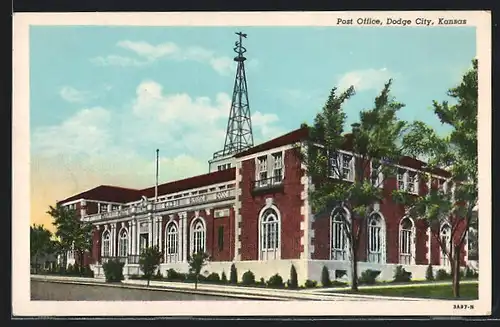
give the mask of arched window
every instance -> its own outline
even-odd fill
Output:
[[[102,257],[110,257],[110,234],[109,230],[107,230],[103,232],[102,239]]]
[[[126,228],[122,228],[119,233],[118,246],[118,256],[120,257],[124,257],[128,256],[128,232]]]
[[[444,223],[441,227],[440,232],[440,237],[442,245],[440,253],[441,253],[440,258],[440,264],[443,266],[449,266],[450,264],[449,258],[448,254],[450,250],[451,232],[451,227],[448,223]]]
[[[166,261],[167,263],[176,262],[178,261],[178,230],[177,226],[175,222],[172,222],[167,225],[166,232],[166,241],[165,245]]]
[[[259,218],[260,222],[260,226],[259,228],[260,234],[260,260],[280,259],[280,216],[278,210],[274,206],[266,208],[261,213]]]
[[[331,217],[331,260],[348,260],[348,241],[346,233],[346,222],[348,219],[347,211],[343,208],[337,208],[333,210]]]
[[[399,246],[400,260],[399,260],[401,264],[408,264],[406,265],[412,264],[414,257],[414,240],[413,242],[414,234],[414,224],[412,220],[408,217],[404,217],[400,223],[400,242]]]
[[[205,225],[203,220],[199,218],[196,218],[191,224],[191,253],[205,252],[206,250],[206,230]]]
[[[368,221],[368,261],[375,263],[383,263],[385,260],[385,225],[382,216],[378,213],[373,213],[370,217]]]

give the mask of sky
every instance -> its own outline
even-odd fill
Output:
[[[160,183],[188,177],[208,172],[208,161],[213,153],[223,148],[236,67],[233,49],[237,37],[234,32],[241,30],[249,35],[243,44],[247,49],[246,71],[254,137],[256,144],[298,128],[302,122],[311,123],[333,87],[343,90],[353,84],[357,94],[344,106],[348,126],[358,119],[360,110],[371,108],[377,95],[389,79],[393,79],[392,96],[406,105],[398,116],[406,121],[422,120],[443,134],[447,132],[431,110],[432,100],[448,100],[446,91],[458,83],[476,55],[475,27],[420,28],[416,27],[361,28],[353,27],[180,27],[32,26],[30,30],[30,125],[31,159],[31,222],[44,225],[52,229],[46,210],[57,201],[102,184],[141,188],[155,185],[155,150],[160,149]]]

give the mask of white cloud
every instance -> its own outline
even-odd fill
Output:
[[[391,78],[395,77],[395,74],[391,72],[386,68],[382,68],[380,69],[373,69],[359,70],[348,72],[344,74],[338,79],[337,86],[342,91],[348,89],[352,84],[356,91],[362,91],[374,89],[375,90],[381,90],[386,82]]]
[[[138,60],[133,58],[115,55],[110,55],[106,56],[100,56],[89,59],[92,63],[98,66],[119,66],[123,67],[134,66],[143,66],[148,64],[151,62]]]
[[[86,91],[81,91],[74,88],[70,86],[63,86],[65,87],[61,87],[59,91],[59,95],[66,101],[74,103],[79,102],[83,102],[89,98],[90,97],[90,93]]]
[[[102,107],[95,107],[82,109],[58,125],[40,127],[34,130],[32,140],[32,165],[33,169],[42,165],[47,169],[53,169],[52,174],[62,174],[57,180],[73,186],[68,192],[78,192],[99,184],[111,184],[132,187],[144,187],[154,185],[154,150],[159,147],[161,156],[160,179],[163,182],[196,175],[208,172],[207,160],[224,145],[225,133],[231,100],[227,93],[219,93],[214,95],[193,97],[185,93],[169,93],[164,91],[162,86],[154,81],[146,81],[138,85],[129,106],[117,113]],[[282,130],[278,127],[279,119],[278,115],[256,112],[252,115],[255,140],[266,140],[279,134]],[[143,153],[144,149],[150,149],[151,155]]]
[[[99,107],[87,108],[80,111],[59,125],[38,128],[34,133],[33,138],[33,146],[35,151],[42,153],[48,156],[64,153],[68,155],[81,154],[91,155],[104,151],[108,142],[110,136],[106,127],[110,121],[111,116],[109,110]]]
[[[182,47],[172,42],[166,42],[155,45],[142,41],[136,41],[124,40],[117,43],[118,47],[131,51],[140,58],[140,60],[126,56],[115,55],[101,56],[90,59],[94,64],[102,66],[119,66],[123,67],[130,66],[141,66],[150,64],[160,59],[167,59],[179,61],[194,61],[210,65],[216,72],[222,75],[227,75],[235,71],[236,64],[231,57],[217,55],[214,51],[197,46]],[[258,62],[255,60],[249,60],[249,67],[256,67]]]

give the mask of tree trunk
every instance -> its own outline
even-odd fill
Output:
[[[197,290],[198,278],[198,274],[195,279],[195,290]]]
[[[357,255],[356,250],[351,248],[351,290],[355,292],[359,291],[358,290],[358,278]]]
[[[150,277],[148,277],[147,282],[147,287],[151,286],[150,285]]]
[[[460,246],[458,245],[454,245],[453,249],[452,262],[452,266],[453,280],[452,282],[453,294],[455,298],[459,298],[460,296]]]

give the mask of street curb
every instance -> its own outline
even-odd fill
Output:
[[[31,280],[53,283],[66,284],[85,285],[92,286],[109,287],[140,290],[151,291],[159,291],[177,293],[200,295],[219,297],[228,297],[242,300],[247,299],[270,301],[268,300],[279,301],[297,300],[293,298],[274,296],[233,293],[216,292],[212,291],[179,289],[179,288],[160,287],[140,285],[136,285],[124,283],[113,283],[84,281],[77,281],[57,279],[34,277],[32,275]]]

